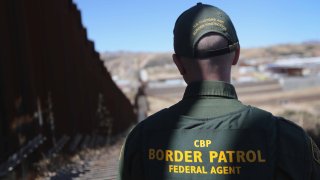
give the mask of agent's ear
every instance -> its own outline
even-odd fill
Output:
[[[236,48],[235,55],[235,56],[233,60],[232,65],[236,65],[238,62],[240,54],[240,46],[237,50]]]
[[[173,54],[172,56],[173,60],[177,67],[181,75],[185,75],[186,74],[186,70],[183,64],[181,59],[177,54]]]

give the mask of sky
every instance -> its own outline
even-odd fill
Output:
[[[157,52],[168,52],[173,51],[173,29],[176,19],[182,12],[201,1],[189,0],[160,0],[156,1],[146,0],[73,0],[81,12],[83,25],[87,28],[88,38],[94,41],[96,50],[100,52],[111,51]],[[202,3],[216,6],[223,10],[229,15],[233,22],[237,32],[241,47],[245,48],[264,47],[277,44],[298,43],[309,41],[320,41],[320,0],[203,0]]]

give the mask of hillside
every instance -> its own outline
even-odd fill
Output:
[[[101,53],[101,58],[110,73],[118,79],[123,79],[136,80],[140,69],[148,69],[150,70],[155,67],[161,67],[162,73],[166,69],[170,71],[176,70],[173,64],[172,59],[172,52],[158,53],[134,52],[130,52],[123,51],[119,52],[107,52]],[[268,47],[255,48],[247,49],[241,49],[240,63],[242,63],[246,60],[263,61],[267,60],[271,61],[282,58],[293,57],[311,57],[320,56],[320,41],[316,41],[312,42],[307,42],[299,44],[288,44],[276,45]]]
[[[241,54],[241,59],[264,59],[266,58],[277,59],[290,56],[301,57],[313,57],[320,56],[320,41],[315,41],[313,42],[307,42],[299,44],[288,44],[276,45],[268,47],[257,48],[247,49],[242,49]]]
[[[305,57],[320,56],[320,41],[308,41],[310,42],[306,42],[298,44],[282,44],[265,47],[253,48],[242,48],[241,50],[241,54],[242,58],[247,59],[255,58],[278,57],[296,55],[300,57]],[[122,51],[114,52],[110,52],[106,51],[106,52],[101,53],[101,57],[103,60],[110,61],[118,59],[122,57],[134,56],[132,57],[139,56],[149,54],[155,54],[159,55],[170,54],[170,59],[171,57],[171,52],[165,53],[156,53],[138,52]]]

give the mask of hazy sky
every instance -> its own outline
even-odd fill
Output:
[[[196,4],[199,1],[189,0],[159,0],[155,1],[147,0],[73,0],[81,11],[82,17],[82,21],[87,30],[89,38],[94,41],[96,50],[101,52],[106,51],[128,50],[129,51],[173,51],[173,28],[176,18],[185,10]],[[205,0],[201,2],[204,3],[214,5],[224,10],[231,18],[236,28],[241,46],[246,48],[266,46],[274,44],[292,43],[296,43],[313,40],[320,40],[320,0],[216,0]]]

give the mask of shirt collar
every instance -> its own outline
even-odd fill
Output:
[[[228,98],[237,99],[237,95],[234,86],[228,83],[220,81],[202,81],[200,82],[193,82],[188,85],[186,89],[184,94],[183,99],[191,97],[202,96],[215,96]]]

